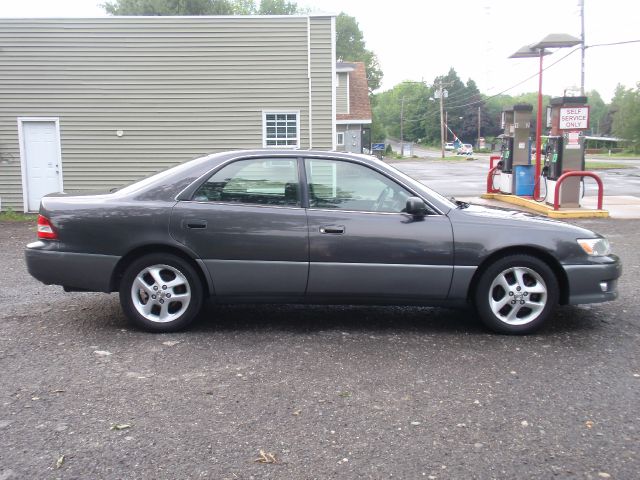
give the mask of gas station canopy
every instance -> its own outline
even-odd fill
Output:
[[[580,39],[567,34],[549,34],[536,44],[532,45],[532,48],[538,49],[555,48],[562,48],[571,47],[582,43]]]
[[[580,44],[582,40],[567,34],[549,34],[539,42],[534,44],[523,46],[508,58],[525,58],[538,57],[541,55],[547,55],[553,53],[545,50],[551,48],[560,48],[571,47]]]
[[[513,54],[508,57],[511,58],[526,58],[539,57],[541,53],[544,55],[548,55],[553,52],[543,50],[542,52],[539,50],[534,48],[533,45],[525,45]]]

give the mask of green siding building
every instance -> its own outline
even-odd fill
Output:
[[[335,19],[331,16],[233,16],[229,17],[114,17],[87,19],[0,19],[0,208],[36,212],[41,196],[52,191],[106,190],[126,184],[173,165],[209,153],[233,149],[268,147],[334,150],[336,132],[335,77]]]

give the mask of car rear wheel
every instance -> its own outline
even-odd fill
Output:
[[[124,272],[119,290],[121,306],[125,314],[135,325],[150,331],[159,332],[170,332],[179,330],[188,326],[199,312],[202,304],[202,285],[196,272],[192,266],[180,257],[170,254],[155,253],[143,256],[130,264]]]
[[[511,255],[493,262],[480,276],[474,296],[475,305],[481,319],[486,326],[499,333],[512,334],[524,334],[534,332],[550,317],[559,299],[559,286],[556,276],[548,265],[538,258],[528,255]]]

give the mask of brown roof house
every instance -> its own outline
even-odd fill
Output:
[[[337,62],[336,67],[336,150],[357,153],[370,153],[372,113],[369,98],[369,92],[364,62]]]

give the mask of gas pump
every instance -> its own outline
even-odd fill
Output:
[[[505,108],[502,113],[502,118],[501,125],[503,129],[503,135],[501,149],[501,170],[499,190],[503,193],[510,194],[512,193],[512,177],[514,129],[513,122],[514,113],[512,108]]]
[[[551,131],[547,143],[543,173],[546,177],[547,188],[546,203],[553,205],[555,200],[555,189],[558,178],[568,171],[583,171],[585,167],[585,139],[584,132],[589,126],[589,108],[586,104],[588,97],[559,97],[551,100],[549,116]],[[560,186],[559,195],[559,207],[580,207],[580,177],[572,177],[564,179]]]
[[[544,163],[543,174],[547,179],[556,180],[562,173],[561,169],[562,143],[563,138],[560,136],[548,136],[544,152]]]
[[[534,176],[531,169],[530,139],[531,119],[533,106],[529,104],[516,104],[512,108],[503,110],[503,120],[504,132],[502,148],[502,169],[500,187],[502,193],[514,193],[518,195],[533,195]]]
[[[513,145],[514,139],[510,136],[504,136],[502,140],[501,152],[502,172],[500,176],[500,191],[503,193],[512,193],[512,185]]]

